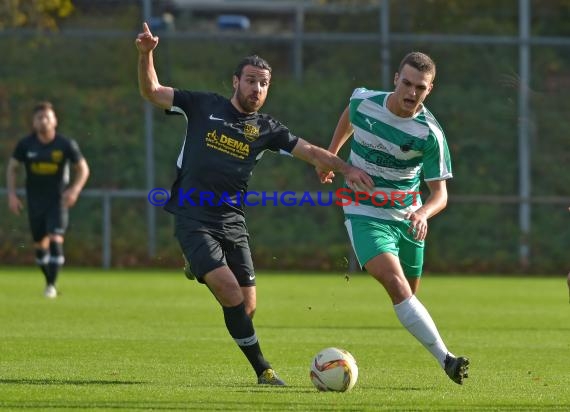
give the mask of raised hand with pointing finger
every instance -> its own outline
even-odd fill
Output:
[[[158,44],[159,40],[158,36],[153,36],[147,24],[146,21],[143,25],[143,32],[139,33],[135,41],[135,45],[140,53],[148,53],[156,48]]]

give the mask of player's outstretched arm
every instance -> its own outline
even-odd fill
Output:
[[[353,133],[353,128],[350,122],[348,106],[341,115],[338,121],[330,144],[328,150],[332,153],[336,155]],[[335,176],[333,172],[329,170],[323,170],[316,166],[316,172],[322,184],[323,183],[330,183]]]
[[[8,204],[9,208],[14,214],[19,215],[21,210],[23,209],[23,205],[18,197],[16,193],[16,179],[17,171],[19,163],[16,159],[10,158],[8,162],[6,173],[6,182],[8,194]]]
[[[320,147],[311,144],[303,139],[299,139],[292,152],[293,156],[301,159],[313,165],[320,170],[337,171],[343,174],[347,183],[353,187],[359,187],[371,190],[375,187],[372,178],[362,170],[350,165],[334,154]]]
[[[139,33],[135,41],[135,45],[139,53],[138,60],[138,81],[140,94],[146,99],[152,103],[162,108],[167,109],[172,107],[174,94],[173,88],[160,85],[156,71],[154,67],[153,54],[153,50],[157,47],[159,40],[158,36],[153,36],[146,22],[143,25],[143,32]]]

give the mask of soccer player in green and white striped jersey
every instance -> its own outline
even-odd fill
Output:
[[[415,295],[419,285],[423,265],[424,245],[430,218],[445,208],[447,201],[446,179],[452,178],[450,157],[443,130],[423,102],[432,89],[436,71],[435,64],[429,56],[418,52],[412,52],[404,57],[394,78],[394,92],[373,91],[362,88],[354,90],[348,106],[339,119],[329,150],[335,155],[353,134],[349,163],[365,171],[373,178],[375,185],[374,192],[355,187],[347,187],[342,201],[349,236],[359,262],[371,275],[383,285],[390,297],[399,320],[434,356],[451,379],[460,385],[467,376],[469,361],[466,357],[457,357],[448,351],[429,313]],[[420,179],[422,172],[430,193],[423,205],[419,195]],[[321,171],[321,181],[329,181],[334,175]]]

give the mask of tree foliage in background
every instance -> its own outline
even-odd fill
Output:
[[[74,9],[72,0],[4,0],[0,4],[0,30],[4,29],[21,27],[53,30],[57,29],[58,21],[71,15]]]

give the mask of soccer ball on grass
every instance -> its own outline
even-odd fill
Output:
[[[310,378],[315,387],[320,391],[331,391],[344,392],[353,388],[358,378],[358,369],[355,358],[347,351],[339,348],[330,347],[322,350],[315,355],[310,368]]]

